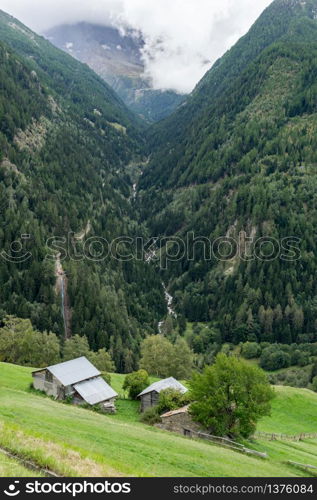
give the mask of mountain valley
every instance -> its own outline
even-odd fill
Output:
[[[263,350],[270,345],[305,346],[317,343],[316,221],[317,111],[317,0],[274,0],[248,33],[214,65],[191,94],[179,106],[172,104],[164,120],[148,125],[164,116],[149,116],[136,106],[127,89],[143,86],[139,42],[129,37],[118,43],[119,32],[84,25],[65,26],[45,34],[57,45],[72,54],[73,58],[5,13],[0,13],[1,94],[0,99],[0,209],[1,213],[0,314],[29,318],[39,331],[53,331],[61,337],[65,334],[60,295],[56,293],[56,257],[59,253],[67,280],[68,305],[72,318],[72,333],[87,337],[92,350],[105,348],[111,352],[117,371],[127,374],[138,367],[142,339],[161,330],[172,340],[184,335],[200,364],[211,361],[223,347],[233,350],[240,344],[258,343]],[[171,255],[179,239],[185,242],[189,233],[207,242],[237,243],[237,251],[223,259],[219,251],[206,256],[203,244],[191,240],[182,257],[167,259],[167,268],[160,268],[156,257]],[[132,259],[119,257],[131,253],[130,241],[139,238],[156,242],[148,260],[138,258],[138,250],[133,247]],[[122,238],[111,257],[99,244]],[[17,260],[12,242],[23,242],[22,260]],[[122,83],[130,69],[134,87]],[[109,55],[109,64],[100,63],[100,50]],[[316,355],[309,351],[306,367],[314,364]],[[98,75],[76,59],[91,63]],[[156,102],[157,109],[164,109],[161,101]]]

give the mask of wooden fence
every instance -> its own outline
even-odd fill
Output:
[[[317,433],[303,433],[296,435],[290,435],[274,433],[258,432],[257,431],[253,438],[267,439],[265,440],[274,441],[280,440],[291,441],[299,441],[311,439],[317,439]]]
[[[287,461],[286,463],[295,467],[306,471],[311,473],[312,475],[316,476],[317,474],[317,467],[312,465],[299,463],[291,461]]]
[[[215,436],[208,434],[191,430],[184,429],[184,435],[188,437],[197,438],[207,440],[213,443],[230,449],[262,458],[268,458],[267,453],[258,452],[258,451],[247,448],[243,445],[227,438]]]

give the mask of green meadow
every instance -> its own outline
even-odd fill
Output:
[[[17,461],[8,457],[0,451],[0,477],[40,477],[42,475],[34,471],[26,468]]]
[[[288,442],[257,440],[246,444],[251,448],[268,452],[269,458],[265,460],[242,454],[198,440],[193,440],[139,423],[138,403],[129,400],[122,389],[123,375],[112,374],[112,384],[121,397],[117,403],[118,413],[112,416],[101,415],[92,411],[57,402],[43,395],[37,394],[30,390],[31,369],[0,363],[0,446],[10,450],[20,457],[25,457],[42,467],[46,467],[60,475],[73,477],[100,476],[106,477],[121,476],[190,477],[194,476],[211,477],[245,477],[250,476],[279,477],[308,476],[307,472],[296,469],[284,462],[290,460],[317,466],[317,440],[309,440],[302,442]],[[289,434],[317,431],[317,394],[304,390],[283,387],[277,388],[271,417],[263,419],[258,429],[267,432],[281,432]],[[1,475],[17,476],[17,464],[1,469]]]

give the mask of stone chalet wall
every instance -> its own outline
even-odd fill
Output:
[[[162,429],[170,431],[179,433],[186,436],[186,430],[198,432],[202,431],[202,427],[198,424],[194,422],[188,412],[184,412],[164,417],[162,419],[162,423],[158,425]]]
[[[48,376],[46,370],[42,370],[44,371],[38,372],[33,374],[33,387],[37,390],[44,392],[49,396],[52,396],[58,399],[64,399],[65,393],[65,389],[55,377],[51,376],[48,381]]]
[[[78,405],[80,405],[87,404],[85,400],[76,392],[75,391],[73,398],[73,404]],[[116,400],[116,398],[111,398],[111,399],[95,404],[101,407],[106,403],[113,404],[115,404]]]
[[[68,386],[64,387],[59,381],[46,370],[45,370],[31,374],[33,377],[33,387],[37,390],[44,392],[48,395],[60,400],[65,400],[69,396],[73,396],[73,404],[77,405],[81,405],[85,404],[85,400],[76,392],[72,386]],[[116,398],[112,398],[99,404],[100,408],[106,413],[115,413],[116,410],[115,407]],[[103,406],[105,403],[109,403],[108,407]]]

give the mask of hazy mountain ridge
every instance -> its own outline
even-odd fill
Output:
[[[55,45],[88,65],[109,84],[132,110],[148,121],[157,121],[167,116],[184,100],[184,96],[178,94],[172,91],[153,90],[144,76],[144,66],[141,55],[141,51],[144,45],[143,40],[136,34],[127,32],[123,34],[116,28],[105,26],[100,26],[82,22],[74,25],[64,25],[53,28],[46,32],[45,36]]]

